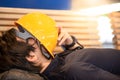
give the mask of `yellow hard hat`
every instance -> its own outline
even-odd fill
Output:
[[[46,15],[39,12],[32,12],[34,13],[29,13],[25,15],[19,19],[14,23],[21,26],[30,33],[41,42],[48,51],[52,57],[54,57],[53,53],[52,53],[55,47],[56,47],[58,35],[58,30],[56,26],[56,23],[53,19]]]

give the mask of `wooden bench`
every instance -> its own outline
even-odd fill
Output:
[[[28,13],[33,12],[41,12],[48,15],[54,19],[56,21],[57,25],[60,25],[61,26],[72,35],[74,35],[82,45],[84,45],[85,48],[100,48],[101,46],[101,42],[99,42],[99,38],[100,38],[98,34],[97,25],[98,27],[97,21],[97,17],[95,16],[85,16],[78,14],[77,15],[75,11],[65,10],[51,10],[35,9],[28,9],[18,8],[14,8],[0,7],[0,31],[4,31],[13,27],[14,27],[14,21],[15,21],[22,16]],[[57,48],[54,50],[58,51],[61,49]]]
[[[115,48],[120,50],[120,12],[119,11],[117,12],[113,12],[108,16],[110,17],[112,26],[110,27],[112,27],[114,36],[113,41]]]

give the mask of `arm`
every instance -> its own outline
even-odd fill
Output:
[[[63,71],[64,75],[62,75],[66,77],[66,80],[120,80],[120,78],[114,74],[113,74],[102,69],[92,64],[84,62],[76,62],[72,63],[68,65],[68,63],[64,68],[63,66],[64,71],[63,69],[64,73]]]
[[[65,31],[60,27],[59,26],[59,31],[58,44],[59,46],[63,46],[61,47],[65,49],[63,50],[71,50],[77,48],[83,49],[83,45],[80,44],[75,37],[70,35],[69,33]]]

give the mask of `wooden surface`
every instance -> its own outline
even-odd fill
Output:
[[[120,12],[114,12],[109,15],[109,16],[111,20],[111,25],[112,23],[111,28],[112,26],[114,36],[113,41],[115,48],[120,50]]]
[[[15,8],[10,8],[0,7],[0,31],[4,31],[10,29],[10,28],[15,27],[14,22],[15,21],[22,16],[28,13],[33,12],[41,12],[45,14],[46,14],[51,17],[56,21],[57,25],[61,26],[72,35],[74,35],[82,45],[84,45],[85,48],[95,48],[93,47],[97,48],[101,47],[101,43],[99,42],[99,38],[100,38],[98,34],[97,25],[98,27],[97,21],[97,17],[95,16],[85,16],[78,14],[77,14],[73,11],[67,10],[69,11],[65,10],[51,10],[35,9],[31,9]],[[58,48],[54,49],[57,50],[61,50]]]

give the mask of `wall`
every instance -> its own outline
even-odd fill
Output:
[[[50,9],[65,10],[69,10],[71,7],[71,0],[0,0],[0,7],[12,7],[23,8],[27,8],[42,9]]]

